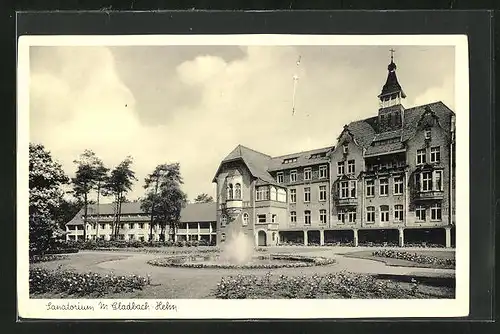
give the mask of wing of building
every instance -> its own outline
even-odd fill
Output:
[[[379,107],[370,118],[354,121],[346,125],[333,146],[276,157],[239,145],[222,160],[213,180],[217,185],[217,243],[224,242],[230,234],[242,232],[252,237],[257,245],[271,245],[293,241],[308,244],[323,244],[331,242],[350,242],[355,245],[372,242],[384,242],[402,245],[406,243],[432,243],[450,247],[454,242],[455,206],[454,156],[455,146],[455,114],[441,101],[405,109],[402,102],[406,97],[396,75],[396,65],[391,57],[386,81],[378,97]]]
[[[180,223],[179,227],[175,234],[171,230],[166,230],[166,239],[178,241],[187,240],[204,240],[208,242],[215,242],[216,234],[216,203],[194,203],[188,205],[182,209]],[[149,240],[150,228],[150,214],[144,212],[141,208],[141,202],[137,202],[123,203],[118,231],[118,239],[130,241],[136,240],[141,241]],[[87,228],[87,234],[88,238],[93,240],[98,239],[107,240],[111,240],[113,222],[116,221],[115,204],[111,204],[90,205],[88,209]],[[84,213],[82,208],[71,221],[66,224],[66,239],[75,241],[83,238]],[[159,240],[161,231],[159,225],[153,225],[153,240]]]

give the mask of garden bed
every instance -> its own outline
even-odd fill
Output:
[[[296,268],[317,266],[333,264],[335,263],[335,259],[320,257],[312,257],[295,255],[281,254],[273,254],[266,256],[258,256],[254,258],[257,260],[246,264],[236,264],[232,263],[218,262],[211,257],[198,254],[199,255],[174,256],[158,259],[151,260],[146,263],[154,266],[167,267],[198,268],[231,269],[265,269],[288,268]]]
[[[132,292],[136,290],[142,290],[144,286],[151,284],[149,276],[145,277],[134,275],[121,276],[109,275],[104,275],[90,272],[86,273],[80,273],[70,270],[51,270],[43,268],[30,268],[29,273],[29,293],[34,296],[47,294],[54,295],[58,295],[61,297],[101,297],[109,294],[127,292]]]
[[[379,250],[375,251],[362,251],[342,254],[347,257],[366,259],[384,262],[386,265],[393,266],[416,267],[439,269],[454,269],[456,264],[454,252],[450,251],[449,252],[445,251],[422,251],[412,252],[393,250]]]
[[[52,254],[47,254],[45,255],[34,255],[29,258],[29,262],[32,263],[49,262],[53,261],[64,260],[70,258],[66,255]]]
[[[454,289],[423,286],[417,281],[409,283],[396,282],[389,280],[378,279],[370,275],[342,272],[333,274],[304,276],[273,276],[269,273],[264,276],[242,275],[223,277],[214,290],[215,297],[221,299],[309,299],[313,298],[320,299],[386,299],[431,298],[454,298]]]

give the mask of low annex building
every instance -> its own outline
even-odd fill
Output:
[[[217,187],[217,244],[223,243],[232,234],[242,232],[252,237],[259,246],[272,245],[294,241],[307,245],[313,243],[322,245],[329,242],[348,241],[356,245],[373,241],[399,244],[424,242],[452,246],[454,242],[455,208],[455,114],[441,101],[406,109],[401,102],[406,96],[396,76],[396,65],[391,57],[387,79],[379,96],[379,108],[373,117],[352,122],[344,127],[334,146],[275,157],[239,145],[222,160],[213,180]]]
[[[181,214],[180,225],[174,237],[167,227],[165,234],[166,240],[183,241],[187,241],[204,240],[210,243],[214,243],[216,239],[216,203],[194,203],[188,205],[182,209]],[[151,215],[141,210],[141,203],[137,201],[122,204],[122,210],[120,218],[120,223],[118,235],[118,240],[133,241],[149,241]],[[114,204],[89,205],[87,221],[87,239],[92,240],[100,239],[103,240],[110,240],[112,233],[112,225],[116,218]],[[84,234],[84,211],[82,208],[69,223],[66,224],[66,240],[76,241],[83,240]],[[160,240],[160,227],[156,225],[153,228],[153,240],[157,241]]]

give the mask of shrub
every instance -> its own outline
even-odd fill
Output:
[[[107,275],[103,275],[91,272],[87,273],[77,273],[72,271],[50,270],[42,268],[30,268],[29,275],[29,280],[30,294],[55,293],[62,293],[73,296],[80,297],[86,296],[101,297],[107,294],[112,293],[128,292],[136,290],[140,290],[146,285],[150,285],[150,278],[133,275],[123,276]]]
[[[79,249],[77,248],[65,248],[61,249],[50,249],[45,251],[44,254],[61,254],[74,253],[78,253],[79,251]]]
[[[30,257],[29,262],[31,263],[48,262],[52,261],[63,260],[68,258],[68,256],[62,255],[55,255],[49,254],[45,254],[43,255],[34,255]]]
[[[455,267],[456,261],[453,257],[452,259],[446,258],[440,258],[433,256],[426,255],[395,250],[377,250],[372,253],[373,256],[380,257],[399,259],[418,263],[449,267]]]
[[[403,289],[397,286],[390,285],[388,281],[377,280],[371,275],[342,272],[323,275],[316,274],[309,276],[289,276],[281,275],[277,277],[273,277],[270,273],[260,277],[255,275],[242,275],[223,277],[214,290],[215,298],[226,299],[267,298],[288,298],[292,299],[319,298],[325,298],[326,295],[330,298],[415,298],[415,290],[411,291]]]

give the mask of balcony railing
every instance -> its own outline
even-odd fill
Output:
[[[420,200],[442,200],[444,197],[444,192],[442,191],[420,191],[416,193],[415,199]]]

